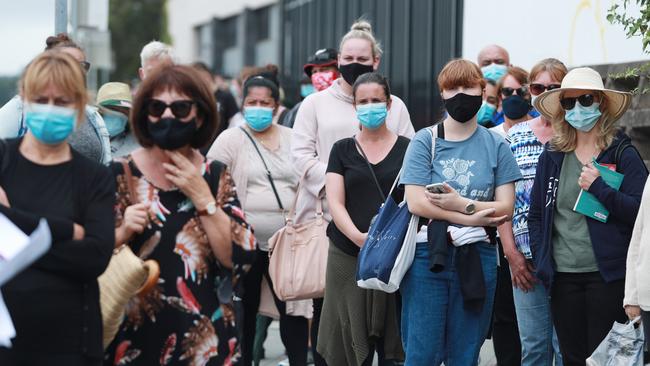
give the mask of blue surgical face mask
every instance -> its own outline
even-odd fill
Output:
[[[27,103],[25,107],[25,123],[36,139],[46,144],[56,145],[66,140],[75,129],[77,116],[77,110],[70,108],[57,106],[50,104]]]
[[[492,64],[482,67],[481,70],[485,79],[493,80],[494,82],[498,82],[507,72],[508,66],[504,65],[492,63]]]
[[[302,84],[301,87],[300,93],[302,98],[304,98],[311,94],[315,92],[315,89],[313,85],[311,84]]]
[[[263,131],[270,127],[272,123],[273,119],[273,108],[264,107],[250,106],[248,107],[244,107],[244,118],[248,126],[253,130],[259,132]]]
[[[477,121],[479,124],[484,126],[491,122],[494,114],[496,112],[496,108],[497,107],[492,104],[486,102],[488,101],[483,101],[482,105],[478,112],[477,117]]]
[[[372,103],[370,104],[358,105],[356,109],[358,121],[366,128],[371,129],[376,129],[383,125],[385,121],[387,114],[387,107],[386,103]]]
[[[103,118],[108,131],[111,138],[119,135],[125,131],[126,126],[128,122],[128,116],[122,113],[116,111],[104,110],[103,113]]]
[[[572,126],[578,130],[585,132],[589,132],[595,125],[598,121],[601,115],[601,112],[599,108],[600,103],[594,102],[591,106],[587,107],[582,106],[577,100],[574,108],[565,111],[565,120]]]

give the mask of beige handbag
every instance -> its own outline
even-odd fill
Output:
[[[148,293],[157,283],[160,269],[157,262],[153,260],[142,261],[126,244],[115,249],[112,257],[106,270],[98,279],[100,291],[100,305],[103,323],[103,344],[104,348],[108,347],[117,333],[123,320],[126,306],[129,300],[135,295]]]
[[[124,244],[114,250],[113,255],[106,270],[98,279],[100,294],[100,305],[103,323],[103,343],[104,349],[112,342],[123,320],[126,306],[128,302],[133,296],[146,294],[157,284],[160,272],[159,264],[154,260],[143,261],[135,255],[128,245]],[[132,173],[126,160],[120,159],[126,176],[129,193],[132,201],[137,201],[132,181]]]
[[[269,273],[276,294],[281,301],[320,298],[324,296],[327,259],[329,243],[326,233],[328,222],[323,218],[322,196],[318,197],[315,217],[311,220],[301,224],[294,224],[295,213],[298,196],[305,178],[306,172],[301,179],[298,187],[298,191],[288,214],[285,226],[274,234],[269,240]]]

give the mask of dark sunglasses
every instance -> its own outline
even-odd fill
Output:
[[[508,87],[504,87],[501,89],[501,93],[504,97],[508,97],[512,96],[516,91],[516,94],[522,97],[526,95],[528,93],[528,89],[525,87],[521,87],[516,89]]]
[[[582,106],[587,107],[592,106],[595,100],[595,96],[591,94],[585,94],[578,97],[562,98],[560,101],[562,108],[566,110],[570,110],[574,108],[577,100]]]
[[[79,62],[81,66],[84,70],[86,72],[88,72],[89,71],[91,66],[90,62],[86,61],[81,61]]]
[[[156,99],[151,99],[147,104],[147,112],[150,116],[158,118],[163,115],[167,108],[171,108],[170,109],[173,115],[177,118],[185,118],[191,113],[192,107],[195,103],[194,101],[186,100],[175,101],[170,104],[164,102]]]
[[[541,94],[547,90],[552,90],[560,88],[562,86],[559,84],[551,84],[547,86],[543,85],[544,84],[532,83],[534,84],[530,84],[530,88],[531,94],[536,96],[540,94]]]

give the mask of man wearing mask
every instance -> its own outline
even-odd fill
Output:
[[[313,56],[309,58],[308,62],[304,65],[303,70],[306,75],[311,81],[314,92],[319,92],[328,88],[340,75],[337,66],[337,52],[334,48],[318,49]],[[299,108],[302,102],[296,105],[280,119],[279,124],[292,128]],[[307,97],[303,93],[303,87],[309,84],[305,84],[301,85],[301,98]]]
[[[125,156],[140,146],[130,130],[129,123],[129,117],[132,101],[131,91],[128,84],[117,82],[110,82],[103,85],[99,90],[97,96],[97,104],[99,111],[103,118],[110,136],[111,150],[113,156],[118,157]]]
[[[479,53],[477,59],[477,63],[481,69],[482,72],[485,79],[491,80],[495,83],[497,82],[506,74],[508,66],[510,66],[510,60],[508,51],[503,47],[496,45],[490,45],[483,48]]]

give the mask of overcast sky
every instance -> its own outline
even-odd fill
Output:
[[[18,75],[31,59],[44,49],[46,38],[54,33],[54,0],[12,0],[2,2],[2,9],[0,13],[0,48],[3,52],[0,58],[0,75]]]

